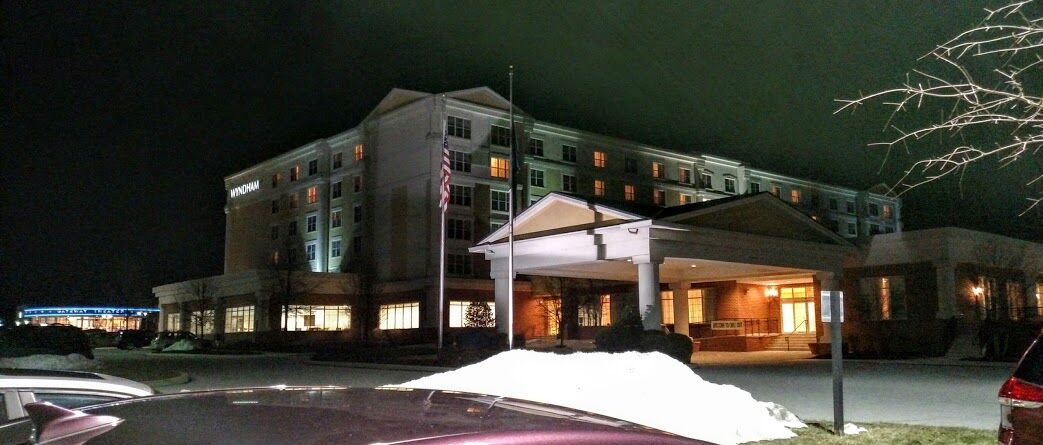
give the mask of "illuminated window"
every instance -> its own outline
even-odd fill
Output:
[[[276,215],[279,211],[279,200],[277,199],[271,201],[271,213]]]
[[[354,153],[353,151],[355,161],[359,161],[363,160],[364,156],[364,145],[362,144],[356,144],[354,147]]]
[[[638,168],[638,164],[636,159],[630,158],[624,158],[624,173],[637,173]]]
[[[736,178],[726,177],[724,179],[725,188],[725,192],[732,193],[736,193]]]
[[[306,257],[308,261],[315,261],[317,254],[317,245],[313,242],[306,244]]]
[[[318,202],[318,190],[316,186],[307,188],[307,200],[308,204],[314,204]]]
[[[224,333],[231,333],[254,332],[254,323],[255,309],[253,305],[247,306],[226,307],[225,312]]]
[[[471,170],[471,154],[462,152],[454,151],[450,150],[450,166],[452,170],[457,171],[465,172],[469,173]]]
[[[202,310],[190,312],[191,331],[197,335],[208,335],[214,333],[214,310],[210,309],[211,310]]]
[[[684,168],[679,168],[679,172],[678,181],[684,184],[690,184],[692,180],[691,170]]]
[[[362,222],[363,216],[363,210],[361,204],[357,203],[353,205],[353,222],[358,223]]]
[[[296,181],[299,179],[300,171],[300,166],[295,166],[290,169],[290,174],[289,172],[291,182]]]
[[[363,185],[363,180],[362,176],[356,176],[354,177],[353,178],[353,189],[354,193],[358,193],[362,191]]]
[[[277,240],[279,237],[279,229],[278,225],[272,225],[270,229],[270,239],[273,240]]]
[[[490,144],[505,147],[510,147],[510,129],[505,127],[497,126],[491,126],[490,139]]]
[[[702,172],[700,175],[700,187],[708,189],[713,189],[712,173],[706,172]]]
[[[874,320],[905,320],[907,316],[905,290],[905,278],[901,276],[889,276],[887,277],[878,277],[864,278],[859,281],[859,288],[860,298],[872,304],[873,313],[867,315]]]
[[[544,147],[543,140],[537,139],[529,139],[527,145],[528,153],[535,156],[544,157]]]
[[[507,159],[495,157],[490,157],[490,176],[497,178],[507,178],[509,166],[509,162]]]
[[[589,304],[581,305],[578,312],[578,321],[580,326],[607,326],[611,325],[611,317],[610,313],[611,299],[611,295],[600,295],[597,302]]]
[[[463,220],[452,218],[446,220],[446,235],[448,239],[467,240],[471,240],[472,236],[472,222],[469,220]]]
[[[749,185],[749,189],[750,193],[759,193],[760,191],[760,183],[755,182],[751,182]]]
[[[652,178],[662,178],[664,171],[664,167],[662,163],[656,162],[652,162]]]
[[[449,301],[449,327],[455,328],[466,327],[490,327],[495,326],[495,306],[493,302]],[[480,323],[485,316],[484,312],[484,308],[488,308],[488,313],[489,324],[484,324]],[[468,318],[469,311],[475,314]]]
[[[181,330],[181,314],[177,312],[166,313],[165,325],[164,329],[169,332],[177,331]]]
[[[568,162],[576,162],[577,156],[577,147],[568,145],[562,145],[562,160]]]
[[[665,201],[665,194],[664,190],[660,189],[653,189],[653,201],[655,205],[660,205],[660,206],[664,205]]]
[[[299,198],[296,192],[289,195],[288,196],[289,208],[292,209],[297,209],[299,206]]]
[[[607,165],[606,164],[607,157],[605,152],[601,151],[594,151],[593,156],[593,166],[603,168]]]
[[[419,321],[420,315],[418,302],[407,303],[379,305],[379,329],[385,330],[394,329],[414,329],[419,328]]]
[[[798,204],[801,202],[801,192],[799,188],[795,187],[791,189],[790,194],[790,199],[791,203]]]
[[[330,256],[334,258],[340,257],[342,253],[342,242],[340,239],[336,239],[331,242],[330,252]]]
[[[472,272],[472,263],[469,254],[447,254],[446,269],[448,274],[459,275],[470,275]]]
[[[448,115],[447,120],[447,132],[449,136],[452,136],[467,139],[471,138],[471,120]]]
[[[540,170],[532,169],[530,172],[530,185],[536,187],[544,187],[544,171]]]
[[[343,163],[343,154],[342,152],[338,152],[333,154],[332,168],[334,169],[338,169],[342,167]]]
[[[280,260],[280,256],[278,251],[273,251],[271,258],[273,264],[278,264]]]
[[[674,324],[675,322],[674,318],[673,299],[673,291],[660,291],[661,302],[662,316],[663,324]]]
[[[286,331],[326,331],[347,330],[351,328],[351,305],[288,305],[282,310],[281,327]]]
[[[625,200],[629,201],[633,201],[635,198],[635,188],[634,186],[630,184],[626,184],[625,186],[624,184],[624,196]]]
[[[310,160],[308,166],[308,172],[309,176],[314,175],[318,173],[318,160]]]
[[[780,186],[776,184],[772,184],[770,187],[770,193],[775,196],[777,197],[781,197],[781,186]]]
[[[679,204],[683,205],[685,204],[689,204],[691,201],[691,195],[685,194],[680,194],[679,197]]]
[[[281,174],[273,174],[271,178],[271,184],[272,188],[277,188],[279,185],[281,178]]]
[[[566,192],[570,192],[574,193],[577,192],[577,184],[576,177],[572,175],[568,175],[562,174],[562,190]]]
[[[473,188],[459,185],[450,185],[450,204],[470,207],[472,204]]]
[[[538,303],[544,316],[545,327],[546,331],[545,334],[549,336],[555,336],[560,332],[559,323],[562,317],[561,306],[561,300],[557,298],[541,298]]]
[[[501,212],[507,212],[509,203],[508,202],[508,193],[505,191],[500,191],[492,190],[491,193],[491,210]]]
[[[331,199],[336,199],[342,197],[342,181],[338,181],[331,184]]]
[[[331,211],[331,228],[337,228],[342,226],[342,210],[338,208]]]
[[[704,298],[708,292],[713,291],[710,289],[688,289],[687,296],[688,319],[689,323],[705,323],[706,321],[704,317]]]
[[[882,206],[882,217],[886,219],[889,219],[893,218],[893,209],[891,205],[886,205],[886,204]]]
[[[317,229],[317,215],[313,214],[309,214],[306,219],[306,231],[310,233],[311,232],[315,232]]]
[[[604,196],[605,194],[605,184],[603,180],[595,180],[594,183],[594,194],[597,196]]]

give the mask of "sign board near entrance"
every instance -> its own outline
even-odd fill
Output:
[[[821,322],[828,323],[832,321],[832,311],[830,294],[834,292],[839,294],[839,306],[836,311],[840,319],[840,323],[844,321],[843,310],[843,291],[820,291],[821,301]]]
[[[711,330],[742,330],[744,327],[744,321],[740,320],[720,320],[718,321],[711,321]]]

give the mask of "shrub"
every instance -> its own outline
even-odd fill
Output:
[[[643,328],[640,315],[634,308],[627,306],[623,308],[620,316],[609,328],[598,333],[595,339],[595,346],[597,350],[607,352],[612,352],[635,351],[640,350]]]

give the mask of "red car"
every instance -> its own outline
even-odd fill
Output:
[[[998,395],[1001,408],[1001,418],[998,437],[1000,443],[1006,445],[1018,445],[1043,444],[1043,334],[1027,350],[1012,375],[1002,386]]]

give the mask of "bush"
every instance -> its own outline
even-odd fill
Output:
[[[668,334],[659,330],[644,330],[639,313],[631,307],[625,307],[622,312],[621,317],[607,329],[599,333],[594,340],[597,351],[610,352],[639,351],[644,352],[661,352],[684,363],[690,363],[693,346],[692,341],[688,336],[681,334]]]

